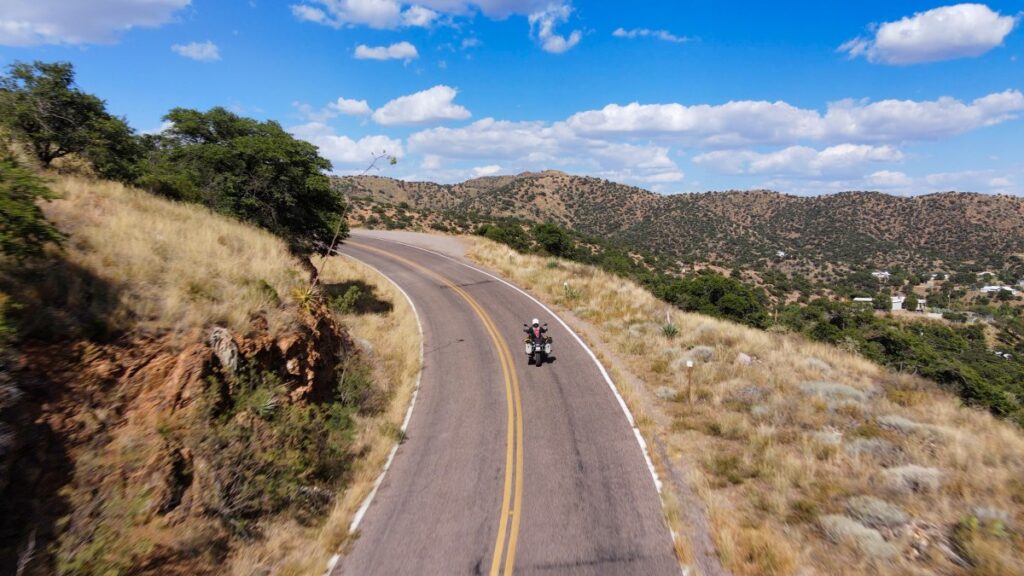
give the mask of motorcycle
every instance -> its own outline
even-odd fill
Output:
[[[543,364],[551,353],[552,349],[552,338],[543,334],[540,330],[535,330],[525,323],[523,328],[527,330],[527,335],[524,340],[525,350],[529,364],[533,364],[539,367]]]

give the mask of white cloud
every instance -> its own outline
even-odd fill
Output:
[[[310,104],[295,102],[293,104],[303,118],[310,122],[323,123],[340,115],[363,116],[371,115],[372,111],[366,100],[347,99],[343,97],[339,98],[320,109],[314,109]]]
[[[993,193],[1022,194],[1024,190],[1019,186],[1015,186],[1013,176],[1007,173],[994,170],[966,170],[960,171],[928,174],[923,180],[935,190],[952,190]]]
[[[431,171],[440,169],[442,165],[442,158],[439,156],[431,154],[425,154],[420,165],[421,169]]]
[[[405,10],[402,14],[402,18],[404,26],[419,27],[429,27],[440,14],[430,9],[414,5]]]
[[[428,89],[412,94],[395,98],[376,110],[373,114],[373,120],[379,124],[388,126],[424,124],[447,120],[461,120],[471,117],[469,110],[452,102],[458,92],[454,88],[444,85],[438,85]]]
[[[486,16],[493,19],[504,19],[513,14],[526,15],[537,11],[551,4],[553,0],[419,0],[418,4],[431,8],[440,12],[458,15],[467,15],[477,10]]]
[[[555,33],[555,26],[560,23],[567,22],[572,12],[572,7],[568,4],[551,4],[544,9],[530,14],[528,18],[532,34],[535,34],[543,49],[548,52],[557,54],[564,53],[578,44],[583,34],[578,30],[573,30],[567,38]]]
[[[419,57],[418,51],[415,46],[408,42],[404,41],[385,46],[372,47],[365,45],[358,45],[354,53],[355,59],[389,60],[394,59],[399,60],[410,61]]]
[[[787,144],[806,140],[842,142],[893,142],[937,139],[1004,122],[1015,118],[1024,107],[1024,95],[1016,89],[981,97],[969,103],[946,97],[933,101],[889,100],[874,102],[846,100],[829,104],[824,116],[818,110],[797,108],[785,102],[735,101],[719,105],[647,104],[607,105],[603,109],[579,112],[566,121],[573,130],[588,135],[612,134],[663,138],[687,145],[720,148],[767,144]]]
[[[138,27],[156,27],[171,21],[175,13],[190,4],[190,0],[92,0],[88,2],[70,2],[66,0],[3,0],[0,12],[0,45],[15,46],[31,46],[43,44],[82,44],[115,42],[121,33]]]
[[[297,138],[310,142],[318,147],[321,155],[331,161],[336,172],[346,168],[353,169],[363,168],[371,163],[374,156],[385,153],[398,158],[404,157],[405,153],[400,140],[393,139],[383,135],[371,135],[355,140],[345,136],[338,135],[328,126],[319,122],[312,122],[291,128],[290,132]]]
[[[461,16],[471,16],[475,11],[479,11],[489,18],[502,19],[514,14],[530,14],[550,4],[551,0],[422,0],[412,3],[395,0],[308,0],[303,3],[292,5],[291,10],[294,16],[300,20],[312,22],[337,28],[363,25],[378,29],[393,29],[405,26],[430,27],[441,14]]]
[[[501,165],[493,165],[479,166],[473,168],[473,173],[475,177],[491,176],[497,174],[502,170]]]
[[[307,5],[292,5],[291,10],[294,16],[301,21],[306,21],[328,25],[333,25],[334,23],[322,9]]]
[[[847,175],[859,172],[865,164],[883,162],[901,162],[904,156],[899,150],[891,146],[881,146],[846,144],[841,144],[820,150],[804,146],[791,146],[781,150],[765,153],[748,150],[719,150],[698,155],[693,158],[693,163],[706,165],[713,169],[726,174],[762,174],[775,175],[830,176]]]
[[[371,114],[371,110],[366,100],[357,100],[340,97],[328,106],[343,115],[363,116]]]
[[[865,56],[870,62],[899,65],[913,64],[979,56],[1000,45],[1017,23],[1017,17],[1003,16],[982,4],[966,4],[938,7],[897,21],[884,23],[878,27],[873,38],[856,38],[843,44],[839,49],[852,57]]]
[[[686,37],[677,36],[666,30],[655,30],[642,28],[627,30],[620,27],[613,32],[613,37],[632,39],[639,37],[652,37],[669,42],[676,43],[684,43],[690,40]]]
[[[1013,186],[1013,174],[988,170],[973,170],[932,174],[914,177],[898,171],[880,170],[862,177],[811,179],[793,179],[779,178],[759,183],[757,187],[779,190],[789,193],[801,195],[813,195],[854,190],[870,190],[901,195],[915,195],[954,190],[987,193],[1021,194],[1024,190]]]
[[[456,161],[484,160],[499,163],[505,171],[537,170],[549,168],[584,169],[591,174],[622,181],[655,182],[675,182],[683,179],[683,173],[669,155],[669,149],[665,147],[615,142],[579,137],[563,123],[499,121],[492,118],[486,118],[460,128],[439,127],[413,133],[407,141],[410,152],[433,156],[432,165],[440,166],[441,159]]]
[[[902,172],[897,171],[881,170],[873,173],[867,176],[864,180],[868,187],[886,190],[905,188],[909,187],[914,184],[914,179]]]
[[[291,9],[294,16],[299,19],[338,28],[348,25],[365,25],[372,28],[381,29],[395,28],[402,23],[402,13],[400,1],[392,0],[315,0],[309,3],[292,5]]]
[[[217,61],[221,59],[218,46],[211,41],[203,42],[192,42],[188,44],[174,44],[171,48],[174,52],[186,58],[204,62]]]
[[[465,50],[466,49],[477,47],[483,43],[479,39],[470,37],[472,38],[466,38],[462,40],[461,44],[461,48]]]

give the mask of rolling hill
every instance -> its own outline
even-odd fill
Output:
[[[932,268],[953,270],[967,264],[1000,269],[1008,256],[1024,252],[1024,199],[952,191],[916,197],[898,197],[875,192],[851,192],[802,198],[770,191],[736,191],[665,195],[601,179],[546,172],[479,178],[452,185],[403,181],[374,176],[336,178],[333,184],[346,193],[356,211],[376,203],[405,204],[412,210],[436,214],[441,218],[480,220],[508,217],[555,222],[581,233],[635,246],[687,262],[705,262],[728,266],[775,268],[814,274],[824,269],[860,269],[901,265],[924,273]]]

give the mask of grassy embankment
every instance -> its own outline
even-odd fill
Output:
[[[54,570],[86,574],[159,569],[167,573],[230,573],[321,574],[330,555],[344,543],[353,511],[368,492],[395,440],[420,366],[417,324],[408,302],[390,283],[374,272],[348,260],[334,259],[322,270],[325,293],[357,283],[362,296],[335,314],[362,349],[348,376],[339,374],[339,390],[361,398],[338,398],[323,407],[291,405],[273,379],[240,377],[229,411],[197,397],[197,409],[168,416],[164,404],[150,403],[162,381],[132,382],[131,371],[115,382],[104,375],[122,359],[99,357],[124,342],[145,342],[152,347],[137,354],[170,359],[204,340],[206,328],[219,324],[241,338],[252,332],[254,315],[267,319],[264,334],[274,339],[302,326],[307,285],[302,270],[279,238],[197,206],[171,202],[115,183],[49,173],[44,176],[60,198],[43,206],[47,216],[68,236],[61,250],[51,250],[47,259],[22,268],[6,261],[2,288],[21,306],[13,316],[20,329],[20,347],[38,348],[66,341],[67,358],[49,358],[54,364],[82,362],[84,371],[113,387],[98,394],[89,383],[60,393],[90,393],[86,398],[67,397],[75,412],[43,403],[41,410],[59,436],[66,431],[73,475],[57,497],[66,504],[68,517],[58,523]],[[189,447],[195,460],[184,473],[231,479],[237,492],[229,494],[213,486],[191,486],[179,500],[192,502],[188,513],[167,514],[159,492],[151,487],[152,474],[172,445]],[[287,436],[288,422],[308,426],[327,421],[334,444],[330,446]],[[239,440],[240,422],[261,440],[235,445],[201,462],[209,438],[203,430],[218,433],[217,442]],[[307,506],[300,496],[305,484],[337,490],[326,498],[329,507]],[[233,472],[214,468],[235,462],[259,462],[266,474],[222,476]],[[313,480],[292,464],[310,463],[330,474]],[[139,373],[161,373],[158,367],[144,366]],[[297,458],[288,462],[260,460],[284,456]],[[238,501],[237,513],[227,505]],[[327,461],[340,455],[341,464]]]
[[[350,450],[360,456],[349,483],[323,525],[312,532],[294,523],[281,524],[271,531],[266,542],[241,550],[232,572],[237,576],[248,576],[260,568],[270,568],[272,574],[289,575],[321,575],[333,553],[346,545],[350,536],[348,530],[355,512],[369,493],[394,443],[402,440],[401,426],[421,368],[418,343],[421,337],[414,312],[403,294],[389,281],[374,270],[354,260],[334,257],[321,267],[321,279],[330,292],[344,294],[354,286],[359,288],[364,299],[371,289],[377,304],[389,303],[394,309],[386,313],[366,313],[358,302],[339,317],[358,340],[373,369],[374,381],[381,384],[387,403],[382,412],[369,417],[359,418],[355,425],[355,441]],[[371,301],[365,308],[376,307]]]
[[[713,540],[723,564],[737,575],[788,574],[845,574],[1024,574],[1024,437],[1020,429],[981,410],[964,407],[958,399],[918,376],[889,371],[860,357],[792,335],[775,334],[673,309],[630,281],[576,263],[520,254],[488,240],[477,239],[468,255],[592,325],[617,364],[643,382],[638,390],[619,384],[645,435],[668,447],[669,457],[698,495],[709,516]],[[685,562],[693,556],[678,498],[667,483],[666,516],[681,539],[677,545]],[[687,375],[686,360],[696,363]]]

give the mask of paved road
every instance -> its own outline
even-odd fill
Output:
[[[521,325],[533,317],[546,318],[539,306],[512,288],[449,259],[392,241],[411,237],[355,232],[342,251],[380,270],[408,292],[420,314],[424,332],[425,356],[420,391],[403,444],[359,527],[359,537],[338,564],[333,574],[357,575],[368,574],[679,574],[679,568],[654,484],[640,448],[620,406],[589,355],[553,319],[548,319],[555,344],[554,360],[540,367],[527,365],[521,342]]]

